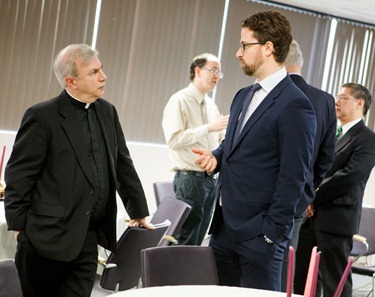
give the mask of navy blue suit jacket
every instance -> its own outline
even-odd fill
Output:
[[[295,212],[295,208],[301,197],[305,184],[305,178],[309,168],[313,150],[313,144],[316,128],[316,123],[314,110],[310,102],[302,92],[294,85],[289,76],[286,76],[266,97],[254,112],[246,123],[236,143],[232,143],[237,121],[242,108],[243,102],[251,86],[241,89],[236,95],[231,105],[230,118],[225,139],[213,153],[219,163],[217,169],[220,173],[218,183],[218,193],[221,197],[222,207],[216,208],[211,229],[214,233],[216,227],[223,223],[231,240],[239,242],[264,234],[277,243],[289,237]]]
[[[311,102],[315,111],[316,117],[317,127],[314,145],[314,150],[310,168],[307,177],[304,193],[297,207],[296,214],[298,215],[305,211],[308,205],[312,202],[315,197],[315,191],[323,180],[327,172],[331,167],[333,162],[335,145],[336,142],[335,137],[337,123],[335,109],[335,101],[332,95],[310,85],[299,75],[293,74],[289,76],[299,89],[301,89]]]

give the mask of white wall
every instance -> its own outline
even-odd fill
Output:
[[[167,145],[158,145],[128,142],[128,146],[136,168],[142,183],[148,202],[150,213],[154,212],[156,208],[156,204],[153,189],[153,182],[162,181],[173,180],[173,173],[169,169],[169,159]],[[9,157],[14,140],[15,132],[6,132],[0,130],[0,155],[5,144],[6,146],[6,151],[4,161],[3,171],[6,163]],[[366,187],[363,204],[375,206],[375,170],[373,170]],[[118,206],[123,209],[122,205]]]

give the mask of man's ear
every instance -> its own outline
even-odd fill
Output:
[[[268,56],[272,55],[274,51],[274,47],[272,42],[271,41],[267,41],[264,45],[265,49],[265,52],[267,56]]]
[[[201,69],[199,67],[195,67],[195,77],[199,77],[200,75]]]
[[[76,79],[72,77],[65,77],[64,81],[65,81],[67,87],[74,89],[76,89]]]
[[[365,104],[365,100],[362,98],[356,100],[357,104],[357,105],[356,109],[361,108],[363,108]]]

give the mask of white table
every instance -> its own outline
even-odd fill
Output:
[[[153,287],[137,289],[128,290],[109,295],[107,296],[120,297],[120,296],[127,297],[174,297],[179,296],[183,297],[187,296],[196,297],[266,297],[285,297],[287,293],[271,291],[254,289],[247,288],[231,287],[223,286],[165,286],[161,287]],[[293,295],[295,297],[302,295]]]
[[[5,217],[4,202],[2,199],[0,202],[0,260],[3,259],[14,259],[15,255],[17,242],[15,240],[13,231],[7,231],[7,225]]]

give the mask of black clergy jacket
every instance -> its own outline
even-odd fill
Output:
[[[93,179],[89,158],[85,149],[82,130],[65,89],[59,96],[32,106],[24,114],[5,173],[6,190],[5,195],[5,211],[9,230],[22,230],[38,252],[43,257],[63,261],[69,261],[75,258],[81,250],[89,225],[93,199]],[[116,190],[121,198],[128,213],[131,218],[142,218],[149,215],[145,194],[129,153],[115,107],[104,99],[99,98],[94,104],[106,147],[109,165],[109,194],[104,216],[96,225],[98,243],[105,248],[114,251],[116,246]]]

